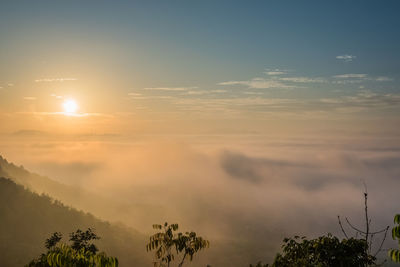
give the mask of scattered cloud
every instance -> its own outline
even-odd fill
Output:
[[[58,99],[62,99],[63,97],[64,96],[53,94],[49,95]]]
[[[334,84],[342,84],[340,85],[353,84],[361,83],[366,79],[352,79],[350,80],[335,80],[331,82]]]
[[[22,98],[25,100],[29,100],[30,101],[35,100],[38,98],[30,96],[26,96]]]
[[[282,75],[287,73],[283,71],[270,71],[268,72],[264,72],[267,74],[272,76],[277,75]]]
[[[265,69],[265,72],[264,73],[271,76],[283,75],[288,73],[288,71],[287,70],[277,69]]]
[[[357,57],[353,55],[344,54],[346,55],[340,55],[336,56],[336,59],[343,60],[345,62],[350,62],[352,61]]]
[[[209,92],[214,93],[224,93],[229,92],[227,90],[219,89],[215,90],[212,90]]]
[[[260,89],[274,89],[272,88],[281,89],[288,89],[295,88],[295,86],[289,85],[286,84],[274,79],[254,78],[253,79],[246,81],[229,81],[218,83],[218,85],[243,85],[249,87],[247,88]]]
[[[74,78],[44,78],[40,79],[37,79],[34,81],[38,83],[43,82],[60,82],[71,81],[75,81],[78,79]]]
[[[344,96],[336,98],[328,98],[320,99],[320,102],[332,105],[333,108],[342,110],[343,111],[348,111],[350,107],[355,111],[359,111],[363,109],[378,108],[385,108],[397,106],[400,106],[400,94],[380,94],[369,91],[361,91],[356,94],[349,96]]]
[[[348,84],[359,83],[363,81],[369,81],[382,82],[386,82],[393,81],[393,79],[389,77],[384,76],[372,77],[366,74],[357,74],[351,73],[353,74],[345,74],[337,75],[333,76],[333,78],[338,79],[345,79],[343,80],[339,80],[333,81],[333,83],[342,84]]]
[[[210,93],[208,92],[210,91],[200,90],[190,90],[192,91],[187,91],[187,93],[185,94],[192,95],[202,95]]]
[[[384,82],[393,81],[393,79],[388,77],[380,76],[381,77],[377,77],[375,80],[379,82]]]
[[[245,91],[247,92],[243,92],[243,94],[252,95],[261,95],[264,93],[260,92],[255,92]]]
[[[345,78],[343,79],[354,78],[363,79],[367,78],[368,75],[366,74],[343,74],[341,75],[336,75],[332,77],[337,78]]]
[[[140,96],[143,94],[137,93],[128,93],[128,96]]]
[[[322,78],[318,78],[300,77],[282,77],[278,80],[285,81],[299,83],[322,83],[326,82],[326,80]]]
[[[148,87],[146,88],[142,88],[145,90],[151,90],[168,91],[183,91],[192,89],[196,89],[198,87]]]

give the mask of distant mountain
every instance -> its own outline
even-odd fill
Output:
[[[101,218],[111,222],[120,221],[127,225],[139,228],[149,226],[139,222],[139,217],[141,222],[145,221],[154,223],[157,222],[154,214],[163,214],[164,210],[159,206],[150,205],[141,203],[131,203],[119,202],[92,192],[88,189],[76,186],[67,185],[41,175],[33,173],[25,169],[22,165],[18,166],[8,161],[4,158],[0,156],[0,177],[6,177],[38,194],[44,193],[60,201],[69,206],[89,212]],[[147,212],[151,210],[154,212]]]
[[[96,243],[100,250],[104,251],[109,255],[116,256],[120,260],[121,266],[151,266],[151,256],[145,252],[145,245],[147,237],[133,230],[123,226],[116,225],[100,220],[92,215],[64,205],[60,201],[54,200],[46,195],[40,195],[29,190],[7,178],[0,178],[0,264],[5,267],[10,266],[23,266],[44,251],[44,242],[54,231],[62,232],[67,239],[69,233],[79,229],[86,229],[91,226],[101,238]]]

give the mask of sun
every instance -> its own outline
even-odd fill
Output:
[[[63,108],[65,113],[72,114],[76,113],[77,109],[78,111],[78,106],[77,102],[73,99],[68,99],[63,102]]]

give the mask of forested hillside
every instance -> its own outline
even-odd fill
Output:
[[[97,243],[99,249],[118,258],[122,266],[148,266],[151,262],[150,255],[146,255],[144,245],[147,239],[146,237],[131,229],[120,226],[113,225],[109,223],[98,219],[92,215],[64,205],[59,201],[53,199],[45,195],[40,195],[25,188],[6,178],[0,178],[0,251],[0,261],[2,266],[22,266],[26,264],[33,258],[37,256],[44,251],[44,240],[49,237],[51,233],[58,231],[64,233],[69,233],[79,229],[94,228],[96,232],[101,238]]]
[[[119,221],[127,225],[132,226],[138,229],[144,226],[143,223],[138,223],[144,221],[153,223],[157,221],[154,214],[163,214],[164,211],[158,206],[150,205],[145,203],[123,202],[110,198],[105,197],[90,191],[90,189],[77,186],[66,185],[55,180],[32,172],[27,170],[22,166],[18,166],[0,156],[0,177],[6,177],[38,194],[46,194],[60,201],[69,206],[95,214],[97,217],[112,222]],[[148,210],[154,211],[149,214]]]

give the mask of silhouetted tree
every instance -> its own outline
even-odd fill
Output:
[[[77,250],[79,250],[84,249],[93,253],[94,255],[98,250],[98,248],[90,241],[100,239],[93,231],[91,228],[87,228],[89,229],[85,231],[83,231],[79,229],[77,231],[70,234],[70,240],[72,243],[71,248]]]
[[[109,257],[103,252],[97,254],[98,248],[91,242],[100,238],[90,229],[83,231],[79,229],[71,234],[69,241],[73,242],[71,246],[60,242],[62,238],[62,234],[57,232],[52,234],[52,236],[45,241],[45,246],[48,250],[48,251],[30,262],[27,266],[30,267],[62,267],[66,266],[71,267],[118,267],[118,262],[117,258]]]
[[[375,264],[376,258],[366,253],[368,245],[363,239],[357,239],[353,238],[340,240],[330,234],[323,236],[308,241],[305,237],[284,238],[283,250],[282,255],[278,253],[273,262],[272,267],[280,267],[282,266],[291,267],[304,266],[302,267],[327,266],[335,266],[342,267],[346,266],[361,267],[366,265]]]
[[[178,229],[178,224],[173,224],[169,225],[167,222],[163,225],[154,224],[153,228],[157,230],[163,230],[158,232],[150,237],[150,242],[146,246],[147,251],[155,250],[155,257],[157,261],[154,262],[154,266],[158,266],[160,267],[167,266],[169,267],[171,262],[176,258],[174,253],[183,255],[179,262],[178,266],[181,267],[184,263],[188,255],[190,261],[192,261],[195,254],[202,249],[209,247],[209,241],[204,239],[200,237],[194,232],[179,233],[175,233]]]
[[[57,232],[53,233],[51,237],[47,239],[46,239],[45,243],[45,247],[48,249],[50,249],[54,247],[58,243],[58,241],[59,243],[62,238],[62,234],[60,232]]]

